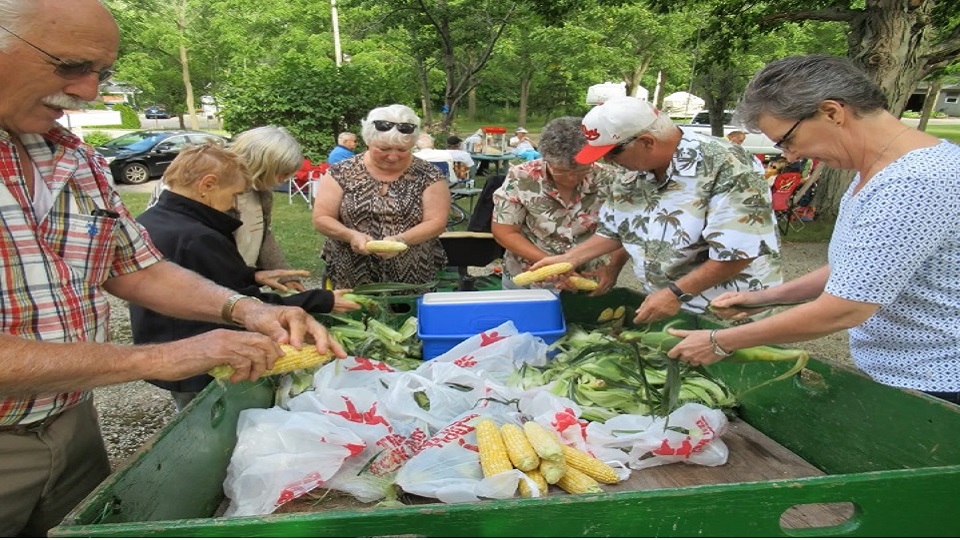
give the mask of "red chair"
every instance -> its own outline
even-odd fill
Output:
[[[289,183],[288,198],[288,204],[292,204],[292,201],[295,195],[299,195],[307,202],[308,206],[312,208],[312,203],[316,194],[316,186],[320,178],[327,170],[329,166],[326,162],[318,164],[312,164],[309,159],[304,158],[301,168],[295,172]]]
[[[786,172],[777,175],[771,188],[772,204],[776,220],[782,234],[786,235],[791,226],[796,230],[800,230],[804,225],[797,211],[794,199],[795,192],[804,184],[802,174],[798,172]]]

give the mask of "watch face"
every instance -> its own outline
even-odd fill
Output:
[[[679,300],[683,302],[688,302],[694,299],[693,295],[689,293],[684,293],[678,297]]]

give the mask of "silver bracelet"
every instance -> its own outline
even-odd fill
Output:
[[[227,298],[221,309],[221,318],[229,324],[241,326],[233,317],[232,314],[235,306],[240,300],[247,299],[253,300],[257,302],[262,302],[258,298],[242,294],[234,294]]]
[[[714,329],[710,331],[709,338],[712,348],[714,354],[721,358],[729,357],[732,353],[732,351],[729,352],[723,349],[719,344],[716,338],[716,335],[719,329]]]

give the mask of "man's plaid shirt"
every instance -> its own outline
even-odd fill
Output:
[[[78,138],[62,128],[56,128],[43,135],[22,136],[21,140],[37,166],[53,198],[49,213],[37,221],[10,134],[0,129],[0,278],[0,331],[20,338],[56,342],[103,342],[107,340],[109,307],[102,286],[107,279],[142,269],[160,260],[161,255],[123,205],[119,196],[112,186],[106,161]],[[66,409],[90,397],[89,390],[55,394],[11,397],[0,395],[0,425],[31,423]],[[118,212],[119,219],[93,214],[97,209]]]

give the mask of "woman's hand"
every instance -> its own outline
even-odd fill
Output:
[[[737,306],[761,303],[754,292],[728,292],[722,294],[711,300],[707,309],[713,314],[720,318],[736,320],[743,319],[763,311],[767,308],[744,309]]]
[[[334,291],[334,305],[331,312],[337,314],[343,313],[356,310],[361,309],[361,305],[355,302],[343,298],[344,294],[350,293],[353,289],[340,289]]]
[[[366,243],[374,239],[370,236],[355,230],[354,233],[350,238],[350,245],[352,250],[358,254],[369,255],[370,253],[366,248]]]
[[[299,281],[291,282],[281,283],[280,279],[291,277],[307,277],[310,275],[309,271],[303,270],[278,269],[272,270],[263,270],[255,272],[255,281],[262,286],[268,286],[280,292],[287,292],[292,289],[296,291],[301,291],[305,290],[303,286]]]

